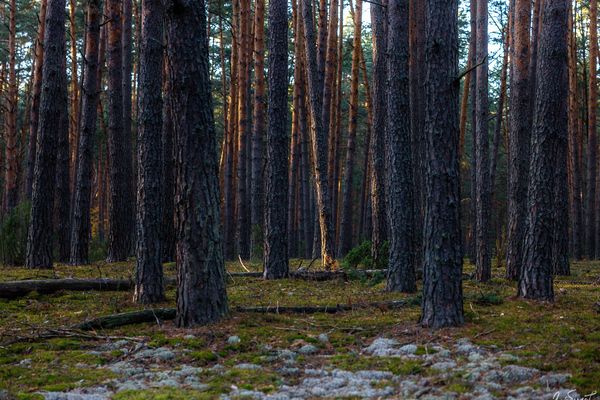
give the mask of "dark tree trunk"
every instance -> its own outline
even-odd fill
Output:
[[[131,166],[130,159],[131,155],[125,152],[129,147],[124,143],[131,138],[126,136],[123,123],[123,101],[122,78],[123,74],[122,65],[122,43],[121,2],[117,0],[107,0],[106,6],[108,18],[108,39],[107,43],[108,87],[107,97],[108,101],[108,120],[109,163],[110,179],[109,225],[108,262],[125,261],[130,251],[131,229],[130,221],[132,217],[133,206],[129,195],[131,182],[126,179],[130,176],[129,170]]]
[[[171,107],[176,141],[177,177],[176,202],[178,281],[176,325],[182,327],[201,325],[217,321],[227,314],[228,309],[225,280],[225,273],[220,225],[217,140],[214,127],[210,86],[208,41],[206,27],[206,6],[203,0],[189,0],[185,2],[169,1],[166,8],[166,25],[171,85]]]
[[[597,0],[590,0],[589,70],[588,111],[588,127],[587,164],[587,187],[586,210],[586,236],[588,259],[595,259],[597,250],[595,244],[597,230],[597,223],[598,217],[596,207],[596,197],[598,196],[597,157],[597,103],[598,99],[597,88],[597,72],[598,50],[597,25],[598,12],[597,9]]]
[[[129,241],[128,255],[133,254],[135,250],[135,199],[136,177],[134,173],[133,149],[132,142],[135,138],[132,135],[132,67],[133,63],[132,58],[132,0],[122,0],[122,36],[121,40],[122,52],[122,84],[123,118],[122,122],[124,139],[122,151],[124,154],[124,177],[127,190],[124,194],[127,198],[131,213],[126,221],[128,225],[126,234]]]
[[[414,218],[413,205],[413,188],[411,136],[410,125],[405,122],[410,119],[408,62],[409,56],[409,37],[408,0],[390,0],[388,8],[389,31],[387,40],[388,46],[388,68],[389,76],[394,78],[388,81],[387,102],[387,112],[388,122],[386,136],[386,153],[387,165],[389,221],[391,236],[387,282],[387,290],[412,293],[416,291],[416,281],[414,261],[415,251],[413,239]]]
[[[3,117],[5,130],[4,132],[5,140],[6,167],[4,184],[5,208],[9,211],[18,205],[18,181],[19,159],[18,137],[17,126],[17,117],[19,109],[18,100],[18,87],[16,69],[16,43],[17,39],[16,24],[16,19],[17,7],[16,0],[9,0],[8,5],[9,10],[8,33],[8,79],[6,83],[4,112]]]
[[[370,189],[372,205],[372,259],[375,266],[382,264],[382,246],[387,238],[388,224],[388,218],[386,204],[385,175],[386,133],[387,113],[386,90],[388,78],[386,65],[387,59],[386,22],[386,7],[373,5],[370,8],[373,33],[373,101],[372,108],[373,116],[370,145],[371,162]],[[402,22],[408,23],[408,18],[402,17]],[[405,43],[400,43],[398,47],[402,47]],[[412,172],[412,166],[409,166],[409,172]],[[402,105],[408,105],[408,100],[403,100],[407,103]],[[400,30],[404,27],[395,27]],[[411,130],[406,130],[409,135]],[[397,6],[397,3],[391,5]],[[393,17],[397,19],[398,15]]]
[[[164,290],[162,265],[163,255],[161,239],[162,231],[163,188],[162,183],[163,154],[162,147],[162,114],[163,110],[161,93],[162,89],[163,55],[163,12],[161,0],[142,0],[142,33],[140,47],[139,98],[138,134],[137,153],[138,161],[136,241],[136,264],[134,301],[145,304],[156,303],[164,300]],[[163,196],[172,196],[170,192]]]
[[[41,0],[40,5],[38,31],[38,35],[35,46],[35,59],[34,80],[32,85],[31,108],[29,122],[29,138],[27,163],[26,192],[27,199],[31,199],[38,137],[39,116],[40,100],[42,84],[42,76],[44,47],[43,45],[45,30],[45,24],[47,5],[47,0]]]
[[[347,146],[342,188],[342,207],[340,229],[340,245],[339,252],[340,256],[344,256],[352,249],[353,229],[353,183],[356,146],[356,140],[358,116],[358,87],[360,72],[360,59],[362,34],[362,0],[356,0],[356,6],[353,12],[354,30],[351,73],[349,114]]]
[[[265,135],[265,101],[264,50],[264,0],[257,0],[255,4],[254,43],[255,82],[253,120],[251,155],[251,211],[250,215],[251,231],[250,243],[251,259],[260,260],[264,253],[263,248],[264,200],[265,185],[263,177],[265,172],[264,167],[265,163],[263,139]]]
[[[461,325],[464,321],[462,287],[462,256],[460,226],[460,196],[458,148],[459,138],[458,102],[459,98],[458,71],[458,0],[427,0],[427,37],[425,51],[426,70],[425,89],[426,105],[425,109],[426,165],[426,203],[424,233],[425,248],[424,253],[424,286],[421,325],[436,328]]]
[[[410,48],[409,65],[410,93],[410,120],[411,130],[412,166],[414,181],[414,223],[415,265],[417,269],[422,269],[423,251],[424,246],[423,239],[424,201],[425,170],[424,165],[424,146],[425,100],[423,87],[425,66],[425,58],[424,53],[426,34],[426,2],[422,0],[409,0],[409,31],[409,44]]]
[[[553,252],[554,202],[555,186],[562,183],[556,181],[557,170],[565,169],[566,159],[557,160],[559,147],[564,151],[567,145],[567,111],[568,77],[567,73],[568,55],[567,36],[568,0],[545,0],[541,16],[543,28],[541,29],[537,75],[537,85],[533,125],[529,191],[528,192],[528,215],[523,254],[523,266],[520,277],[518,293],[520,297],[532,299],[554,301],[553,284],[553,257],[566,257],[566,255]],[[557,169],[557,161],[562,163]],[[565,191],[561,196],[567,196]],[[562,221],[566,227],[567,221]]]
[[[529,77],[531,4],[530,0],[516,0],[513,14],[514,32],[511,62],[511,77],[508,164],[508,218],[506,275],[507,279],[518,280],[522,259],[524,231],[527,215],[527,187],[528,183],[530,135],[531,120],[530,111],[530,81]]]
[[[93,154],[96,132],[96,127],[99,92],[99,84],[98,79],[99,63],[100,11],[100,0],[88,0],[87,22],[84,82],[83,86],[82,121],[79,137],[75,192],[72,214],[70,264],[74,265],[87,264],[90,232],[90,204],[92,185],[92,170]],[[97,170],[99,184],[102,180],[102,177]]]
[[[477,8],[477,35],[476,56],[477,64],[482,63],[476,70],[476,115],[475,138],[476,146],[475,150],[476,166],[476,196],[475,200],[476,208],[476,232],[475,236],[476,248],[476,277],[479,282],[487,282],[491,277],[491,260],[489,248],[490,214],[489,147],[489,124],[488,79],[488,0],[479,0]]]
[[[269,87],[267,151],[266,197],[265,220],[265,239],[264,278],[269,279],[279,279],[287,276],[289,271],[288,256],[287,208],[288,196],[287,188],[288,182],[288,163],[289,135],[287,125],[287,30],[287,0],[271,0],[269,4],[269,66],[268,73]]]
[[[40,111],[38,141],[33,186],[30,225],[28,235],[26,265],[30,268],[52,268],[52,225],[56,155],[56,142],[63,112],[60,101],[55,101],[61,98],[62,81],[61,77],[64,71],[65,47],[65,0],[48,0],[48,7],[46,17],[46,27],[44,39],[44,62],[42,74],[42,91],[40,101]]]
[[[54,242],[56,246],[57,261],[64,263],[69,262],[70,246],[70,201],[71,197],[70,190],[70,181],[69,124],[69,106],[68,83],[66,71],[66,56],[63,62],[63,71],[60,77],[62,83],[60,95],[56,100],[60,103],[60,120],[59,129],[55,132],[57,149],[56,162],[56,169],[54,194]]]
[[[175,160],[174,145],[173,118],[171,112],[171,93],[168,66],[168,61],[165,58],[163,72],[163,100],[162,123],[162,160],[163,164],[162,179],[163,193],[162,236],[163,262],[175,261],[176,234],[175,230],[174,211],[175,205],[174,201],[175,193]]]
[[[302,18],[304,26],[304,31],[306,54],[306,63],[310,110],[311,127],[310,129],[314,171],[317,202],[317,212],[319,221],[321,242],[321,255],[326,269],[333,269],[335,265],[335,241],[332,222],[330,196],[328,188],[327,165],[327,139],[319,111],[322,109],[322,79],[317,70],[317,54],[315,43],[315,31],[312,16],[312,4],[310,0],[302,0]]]
[[[579,127],[580,123],[578,93],[577,58],[577,50],[573,19],[574,20],[573,14],[570,18],[571,29],[569,29],[569,41],[570,45],[569,56],[569,154],[569,168],[571,175],[571,199],[570,206],[571,210],[570,214],[572,231],[571,239],[572,255],[578,260],[582,259],[584,252],[584,234],[582,200],[581,196],[582,192],[582,171],[580,167],[580,163],[581,155],[579,147],[582,133]]]

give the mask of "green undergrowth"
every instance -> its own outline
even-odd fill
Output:
[[[384,292],[385,283],[360,280],[314,282],[299,280],[264,281],[260,279],[234,278],[229,281],[228,294],[232,311],[236,306],[335,305],[406,299],[409,305],[401,309],[371,308],[336,314],[288,315],[284,314],[247,314],[233,311],[227,319],[215,325],[188,330],[178,329],[170,322],[134,325],[96,333],[103,335],[137,337],[154,347],[165,346],[183,350],[177,362],[202,367],[223,364],[230,370],[222,375],[207,373],[200,379],[210,387],[204,392],[163,389],[119,393],[115,399],[210,399],[229,391],[232,386],[268,392],[280,386],[279,377],[273,372],[281,363],[269,361],[270,349],[295,349],[309,343],[319,347],[319,357],[300,356],[297,365],[309,368],[341,368],[351,370],[371,369],[388,370],[400,375],[432,374],[421,362],[382,357],[366,357],[359,352],[377,336],[395,337],[400,343],[417,343],[419,355],[428,353],[432,342],[451,347],[457,339],[467,337],[479,345],[508,352],[519,357],[518,363],[545,371],[566,372],[573,374],[571,384],[583,394],[600,389],[600,316],[592,305],[600,300],[599,285],[586,284],[597,280],[600,273],[600,262],[575,262],[572,277],[558,277],[555,284],[556,300],[553,304],[524,301],[515,298],[516,284],[504,280],[502,269],[493,269],[493,280],[485,284],[464,280],[464,305],[466,324],[460,328],[433,331],[420,328],[417,322],[420,314],[419,294],[409,295]],[[88,353],[104,342],[72,338],[56,338],[0,346],[0,388],[26,399],[35,397],[35,392],[47,390],[65,390],[99,384],[114,377],[109,370],[97,367],[122,358],[119,351],[99,356]],[[47,328],[63,328],[90,318],[143,308],[132,301],[130,292],[61,292],[50,295],[33,294],[18,300],[0,300],[0,344],[17,336],[33,336]],[[2,268],[0,280],[65,277],[131,277],[134,261],[113,264],[97,263],[88,266],[72,267],[58,264],[54,271],[35,271],[18,268]],[[463,381],[445,382],[447,390],[461,393],[470,390]],[[261,371],[238,370],[232,367],[240,363],[261,364],[265,369]],[[174,307],[175,289],[169,288],[166,301],[161,307]],[[291,260],[292,269],[309,265],[310,260]],[[175,276],[175,264],[165,264],[166,276]],[[228,270],[239,272],[243,269],[239,262],[228,263]],[[237,335],[242,341],[235,345],[227,345],[227,337]],[[262,267],[258,264],[245,263],[246,268],[257,271]],[[324,332],[330,338],[327,343],[320,342],[317,337]],[[466,262],[465,273],[472,273],[474,267]]]

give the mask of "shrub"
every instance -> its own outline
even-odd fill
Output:
[[[387,264],[389,252],[389,242],[385,241],[382,246],[381,251],[382,255],[376,266],[374,264],[371,253],[372,253],[372,242],[368,241],[365,241],[348,252],[348,253],[342,262],[342,265],[345,270],[352,270],[361,267],[365,269],[383,269],[387,268]]]
[[[90,241],[89,248],[89,262],[96,262],[105,260],[107,256],[107,244],[106,240],[103,240],[96,236]]]
[[[30,216],[30,204],[24,201],[8,213],[0,223],[0,264],[16,266],[25,264],[27,238],[27,234]]]

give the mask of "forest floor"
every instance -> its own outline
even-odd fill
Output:
[[[556,303],[543,304],[515,299],[515,284],[502,279],[503,270],[494,268],[494,278],[484,285],[465,278],[464,284],[466,324],[461,328],[433,330],[419,328],[420,296],[386,293],[381,277],[317,282],[301,280],[267,282],[257,278],[231,278],[227,289],[231,306],[295,306],[352,304],[405,299],[408,305],[398,309],[364,308],[333,314],[264,314],[231,312],[230,317],[216,325],[190,330],[177,329],[171,321],[133,325],[81,335],[64,328],[100,316],[144,308],[132,302],[130,292],[62,292],[46,295],[34,293],[18,300],[0,300],[0,398],[74,400],[126,399],[331,398],[482,399],[568,399],[600,392],[600,262],[573,263],[573,276],[555,279]],[[113,264],[99,263],[84,267],[57,265],[54,271],[34,271],[17,268],[0,268],[0,281],[47,278],[88,277],[130,278],[134,262]],[[168,289],[168,301],[159,307],[174,307],[174,288]],[[165,275],[175,276],[174,264],[165,264]],[[239,263],[230,263],[227,270],[242,272]],[[40,338],[48,332],[60,333],[58,338]],[[258,264],[246,264],[250,269],[259,270]],[[472,266],[466,264],[464,272],[472,272]],[[302,261],[292,259],[293,269]]]

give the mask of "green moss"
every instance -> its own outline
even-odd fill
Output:
[[[190,353],[190,357],[195,361],[201,365],[205,365],[218,360],[218,355],[211,351],[207,350],[203,350],[201,351],[194,351]]]
[[[214,399],[215,394],[208,392],[202,392],[177,388],[179,389],[160,389],[133,391],[125,391],[117,393],[113,398],[115,400],[188,400],[186,399],[195,400],[207,400]]]

